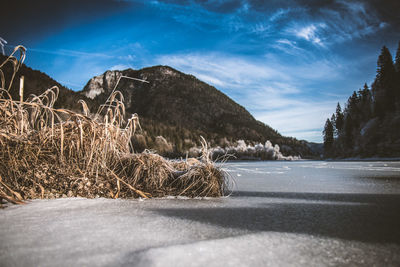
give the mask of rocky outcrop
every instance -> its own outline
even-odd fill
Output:
[[[88,82],[83,91],[83,94],[87,97],[91,99],[93,99],[97,96],[103,94],[108,94],[112,91],[116,84],[122,73],[121,71],[106,71],[104,74],[97,76],[94,77]]]

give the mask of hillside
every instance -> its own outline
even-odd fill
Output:
[[[161,135],[174,145],[176,152],[185,150],[198,143],[199,135],[203,135],[213,146],[218,145],[222,147],[232,144],[239,140],[244,140],[249,144],[263,143],[268,140],[275,144],[279,144],[283,153],[298,155],[305,157],[313,155],[311,151],[304,141],[299,141],[293,138],[284,137],[267,125],[257,120],[243,107],[215,88],[199,80],[194,76],[185,74],[167,66],[156,66],[139,70],[108,71],[101,75],[92,78],[84,88],[81,94],[94,100],[98,104],[103,103],[114,87],[120,75],[147,80],[150,83],[144,83],[127,79],[121,79],[117,89],[124,94],[127,111],[131,113],[137,113],[141,117],[143,128],[151,135]]]
[[[9,92],[13,99],[19,99],[19,85],[20,77],[23,76],[25,80],[24,85],[24,101],[33,94],[35,95],[39,95],[49,88],[56,86],[59,88],[59,95],[58,99],[55,104],[55,108],[65,108],[77,111],[81,109],[81,105],[77,103],[80,98],[86,101],[89,107],[94,108],[95,102],[88,98],[70,89],[63,86],[43,72],[36,70],[34,70],[24,64],[20,68],[15,77],[11,88]],[[11,77],[12,73],[12,65],[8,62],[3,69],[5,77]],[[0,53],[0,62],[3,62],[8,58]],[[5,88],[8,88],[10,81],[6,79]]]

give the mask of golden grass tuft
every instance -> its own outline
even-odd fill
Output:
[[[7,60],[0,65],[0,76],[1,80],[0,99],[0,198],[13,203],[23,203],[25,199],[68,197],[77,196],[92,198],[97,197],[122,198],[143,197],[160,197],[168,195],[195,197],[214,197],[223,196],[229,188],[227,175],[211,161],[205,140],[203,138],[203,156],[199,159],[190,159],[179,161],[171,161],[149,151],[134,155],[131,140],[138,126],[140,127],[138,115],[134,114],[128,121],[124,120],[125,110],[122,93],[116,90],[118,83],[104,105],[100,107],[96,114],[90,115],[85,101],[80,101],[83,110],[81,114],[65,109],[55,109],[54,104],[59,94],[58,87],[52,87],[39,96],[32,95],[25,101],[17,101],[12,99],[9,93],[14,78],[25,57],[25,48],[18,46]],[[13,75],[7,82],[3,69],[11,64]],[[19,60],[13,55],[20,52]]]

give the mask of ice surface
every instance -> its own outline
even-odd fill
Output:
[[[26,205],[10,205],[0,211],[0,266],[206,266],[373,266],[400,266],[400,260],[400,174],[398,162],[238,162],[225,164],[224,168],[229,170],[236,181],[236,189],[232,196],[216,199],[193,199],[169,197],[164,199],[140,200],[123,200],[70,198],[51,200],[35,200]]]
[[[321,238],[314,238],[302,235],[271,233],[265,233],[242,235],[241,236],[210,240],[181,245],[177,245],[166,247],[149,249],[132,255],[127,262],[141,266],[326,266],[333,265],[342,266],[349,265],[358,266],[362,265],[369,266],[376,264],[374,257],[377,255],[381,258],[386,259],[384,264],[396,259],[397,255],[393,255],[391,251],[387,251],[387,247],[383,246],[361,244],[356,242],[346,242]],[[370,252],[375,256],[371,257]]]

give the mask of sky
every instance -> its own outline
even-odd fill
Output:
[[[74,90],[81,90],[92,76],[101,74],[110,69],[138,69],[155,65],[168,65],[216,87],[244,107],[257,119],[267,124],[284,135],[315,142],[322,142],[322,131],[326,120],[335,110],[338,102],[343,106],[352,92],[360,88],[366,83],[370,85],[376,74],[376,62],[382,46],[386,45],[394,56],[400,39],[400,1],[392,0],[347,1],[343,0],[292,0],[288,1],[232,0],[167,0],[163,1],[115,0],[79,0],[61,1],[39,0],[2,0],[0,31],[0,37],[7,41],[4,47],[6,53],[10,53],[15,45],[22,44],[27,48],[26,64],[47,74],[62,84]]]

